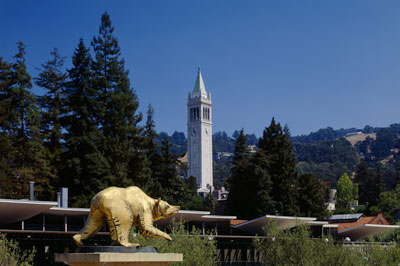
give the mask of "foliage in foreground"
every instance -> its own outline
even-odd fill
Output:
[[[28,266],[33,265],[33,261],[35,252],[35,249],[27,251],[28,250],[21,251],[17,242],[12,240],[8,240],[3,234],[0,234],[0,265],[9,266]]]
[[[330,237],[324,237],[320,239],[310,239],[311,232],[309,226],[299,226],[290,231],[282,231],[275,224],[271,223],[264,228],[267,238],[263,239],[255,239],[254,244],[256,249],[263,258],[264,265],[334,265],[342,266],[349,265],[397,265],[400,260],[400,248],[388,246],[384,247],[377,245],[370,245],[363,248],[363,252],[349,246],[345,246],[339,242],[335,243]]]
[[[210,240],[206,237],[201,237],[201,231],[193,226],[190,232],[185,231],[185,226],[181,223],[174,223],[169,228],[169,233],[173,241],[168,241],[163,239],[145,238],[138,233],[134,233],[131,241],[135,243],[140,243],[141,246],[153,246],[157,248],[160,253],[183,253],[183,263],[175,263],[171,265],[192,266],[216,265],[216,240]]]

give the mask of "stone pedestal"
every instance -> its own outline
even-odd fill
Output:
[[[168,265],[175,262],[179,262],[183,261],[183,254],[173,253],[123,253],[101,252],[96,253],[61,253],[55,254],[55,262],[62,262],[68,265],[75,266],[93,266],[97,265],[108,266],[161,266]]]

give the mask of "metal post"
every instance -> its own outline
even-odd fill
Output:
[[[68,223],[67,225],[68,222],[66,214],[64,217],[64,231],[67,232],[68,230]]]
[[[68,208],[68,188],[64,187],[62,187],[61,190],[61,207],[64,208]]]
[[[45,229],[45,214],[42,214],[42,230],[44,233]]]
[[[22,220],[21,225],[21,230],[24,230],[24,220]]]
[[[57,193],[57,207],[61,207],[61,192],[57,192],[56,195]]]
[[[30,197],[29,199],[32,201],[34,201],[34,184],[35,182],[33,181],[29,181],[29,185]]]
[[[202,234],[205,235],[205,223],[203,220],[202,225]]]

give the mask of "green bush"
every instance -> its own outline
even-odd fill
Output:
[[[215,265],[217,264],[216,257],[216,242],[213,237],[205,237],[201,235],[201,231],[193,227],[190,232],[186,232],[184,224],[175,222],[168,228],[170,236],[174,240],[168,241],[163,239],[147,238],[142,236],[138,233],[133,233],[130,241],[136,243],[140,243],[141,246],[153,246],[157,248],[160,253],[183,253],[183,263],[175,263],[171,265],[190,266],[202,266]]]
[[[265,227],[266,238],[262,239],[255,239],[254,244],[256,249],[262,257],[264,265],[302,265],[306,266],[310,265],[336,265],[340,266],[349,265],[366,265],[361,254],[344,247],[340,244],[334,244],[333,239],[327,236],[320,239],[310,239],[311,234],[309,226],[302,225],[294,228],[290,231],[282,231],[273,222]]]
[[[367,265],[386,266],[399,265],[400,261],[400,248],[398,247],[384,246],[378,244],[369,246],[365,249],[366,257],[368,258],[368,262]]]
[[[3,234],[0,234],[0,265],[5,266],[29,266],[33,265],[33,262],[35,251],[34,249],[30,251],[25,250],[21,251],[17,242],[12,240],[8,240]]]
[[[377,243],[373,243],[363,246],[344,245],[340,242],[334,242],[332,238],[324,236],[320,239],[310,239],[311,232],[308,225],[302,225],[286,231],[280,230],[274,223],[270,223],[264,228],[266,235],[266,239],[256,239],[254,242],[255,247],[262,257],[264,265],[297,265],[308,266],[321,265],[354,266],[361,265],[370,266],[374,265],[385,266],[399,265],[400,259],[400,248],[397,244],[383,246]],[[393,234],[397,236],[398,232],[393,232]],[[390,234],[380,235],[387,236]]]

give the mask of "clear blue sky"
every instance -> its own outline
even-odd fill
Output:
[[[89,47],[91,39],[98,33],[101,14],[107,11],[110,15],[133,86],[139,98],[141,111],[145,113],[147,104],[151,103],[154,107],[157,130],[171,133],[175,130],[186,132],[186,105],[188,92],[193,89],[198,65],[202,68],[206,89],[212,93],[214,131],[226,131],[230,134],[237,129],[244,128],[246,132],[260,136],[264,127],[269,125],[273,115],[277,121],[288,125],[293,135],[306,134],[328,126],[335,128],[362,127],[368,124],[372,126],[386,126],[400,121],[400,1],[353,0],[319,1],[294,0],[276,1],[196,0],[124,1],[16,1],[0,0],[0,55],[9,61],[17,51],[16,42],[23,41],[27,48],[27,64],[32,77],[38,74],[36,68],[49,59],[49,53],[55,46],[67,59],[67,67],[71,67],[71,56],[81,36]],[[35,87],[34,92],[40,94],[40,90]]]

